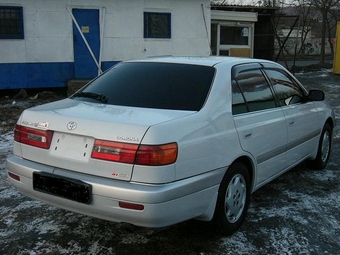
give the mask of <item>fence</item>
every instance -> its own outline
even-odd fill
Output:
[[[314,38],[306,39],[302,47],[301,46],[301,42],[299,38],[288,38],[283,48],[283,49],[282,53],[286,55],[294,55],[295,53],[295,48],[296,50],[298,55],[303,56],[316,56],[320,54],[321,46],[321,38]],[[328,40],[326,40],[325,47],[325,54],[327,55],[331,55],[332,53],[330,45]],[[275,54],[278,54],[280,49],[280,45],[277,40],[276,38],[274,44],[275,50]],[[336,42],[335,38],[332,38],[331,42],[334,48],[335,48]],[[282,45],[285,38],[281,38],[281,45]]]

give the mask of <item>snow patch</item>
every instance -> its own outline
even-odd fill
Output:
[[[12,150],[13,144],[13,131],[11,131],[4,134],[1,134],[0,139],[0,152],[4,151],[4,152]]]
[[[223,249],[235,251],[234,255],[235,254],[258,254],[258,251],[256,247],[251,244],[246,235],[242,232],[236,232],[233,236],[225,238],[222,238],[222,243],[219,247]]]
[[[133,234],[127,234],[129,235],[124,236],[122,240],[122,243],[125,244],[144,244],[148,242],[148,238],[144,237],[146,236]]]
[[[309,250],[310,245],[309,244],[308,239],[299,233],[297,233],[289,228],[282,228],[280,229],[274,229],[270,234],[270,238],[268,241],[268,245],[270,245],[274,251],[273,254],[284,254],[288,255],[299,254],[310,254],[311,250]]]

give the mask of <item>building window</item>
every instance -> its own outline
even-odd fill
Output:
[[[144,15],[144,38],[171,38],[171,14],[169,13],[161,13],[149,12],[145,12]]]
[[[249,45],[249,28],[247,27],[240,27],[224,26],[220,26],[220,44],[223,45]]]
[[[238,22],[223,22],[219,23],[211,23],[211,50],[213,55],[233,56],[248,57],[252,57],[253,37],[252,35],[253,31],[253,23],[246,23],[238,24]]]
[[[0,39],[24,39],[23,18],[23,9],[22,7],[18,7],[0,6]]]

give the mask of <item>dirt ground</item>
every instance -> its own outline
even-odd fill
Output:
[[[6,157],[12,153],[13,128],[20,113],[26,108],[63,98],[57,95],[49,97],[33,99],[34,95],[29,95],[26,99],[0,96],[0,254],[45,255],[78,254],[195,254],[203,255],[212,254],[340,254],[340,156],[340,96],[340,76],[332,76],[327,69],[322,71],[298,74],[299,80],[310,88],[324,89],[326,97],[335,110],[337,121],[330,162],[324,171],[309,170],[303,163],[254,193],[246,220],[239,231],[231,237],[224,237],[215,233],[208,223],[192,220],[161,229],[151,229],[135,227],[130,225],[105,221],[66,211],[23,196],[8,181],[5,166]]]

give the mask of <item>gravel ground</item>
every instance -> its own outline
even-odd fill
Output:
[[[19,115],[25,108],[48,101],[50,99],[38,100],[16,100],[0,97],[0,254],[43,254],[48,255],[71,254],[227,254],[339,254],[340,248],[340,160],[338,156],[340,151],[340,130],[339,126],[340,110],[340,76],[331,76],[328,69],[318,72],[300,74],[296,76],[310,88],[321,88],[326,92],[327,98],[335,109],[338,125],[335,130],[335,135],[330,163],[324,171],[310,171],[303,163],[259,190],[252,195],[249,213],[245,222],[237,233],[230,237],[225,237],[215,234],[209,223],[192,220],[161,229],[151,229],[135,227],[127,224],[109,222],[66,211],[23,196],[8,183],[5,167],[6,156],[12,153],[13,127]]]

